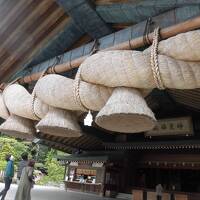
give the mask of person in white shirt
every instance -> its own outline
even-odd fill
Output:
[[[156,185],[156,194],[157,200],[162,200],[162,198],[163,188],[161,184],[157,184],[159,185]]]

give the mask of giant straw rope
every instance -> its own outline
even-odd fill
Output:
[[[152,46],[142,52],[138,51],[125,50],[105,51],[99,52],[87,58],[80,66],[75,80],[57,75],[47,75],[38,80],[35,86],[35,92],[37,97],[44,103],[56,108],[75,111],[88,111],[86,110],[100,111],[97,117],[103,117],[105,124],[111,123],[109,126],[99,123],[104,129],[107,126],[109,130],[117,131],[117,127],[122,132],[127,132],[131,131],[136,132],[145,131],[154,127],[155,119],[153,114],[141,98],[143,97],[154,88],[165,89],[165,88],[184,89],[194,89],[200,87],[200,55],[199,51],[200,47],[200,30],[183,33],[158,43],[158,28],[154,33],[154,40]],[[137,126],[134,130],[132,125],[126,130],[120,129],[121,125],[112,129],[112,122],[114,126],[115,121],[110,120],[114,115],[118,120],[125,115],[129,119],[135,119],[134,113],[139,115],[139,120],[143,115],[148,117],[144,119],[150,119],[146,128],[138,130]],[[141,99],[141,104],[137,101],[139,107],[131,111],[114,106],[114,94],[116,98],[123,94],[124,98],[129,97],[133,100],[130,104],[132,106],[135,99]],[[23,117],[35,119],[33,114],[16,112],[8,102],[8,97],[5,102],[10,112]],[[128,102],[121,102],[121,107],[130,103]],[[103,121],[98,118],[95,122]],[[20,98],[19,94],[16,98]],[[19,101],[20,108],[22,106]],[[120,106],[120,102],[116,103]],[[5,113],[0,116],[5,116]]]

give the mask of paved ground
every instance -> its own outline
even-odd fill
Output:
[[[111,200],[107,198],[103,198],[93,195],[88,194],[73,192],[69,191],[67,192],[63,189],[52,187],[35,186],[33,190],[32,191],[32,200]],[[6,200],[14,200],[14,198],[17,187],[16,185],[12,185],[11,188],[8,193],[7,196]],[[2,182],[1,184],[0,182],[0,190],[2,190],[3,186]]]

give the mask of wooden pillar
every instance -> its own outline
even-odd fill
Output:
[[[106,163],[104,163],[105,167],[104,165],[103,178],[102,183],[101,194],[104,198],[105,194],[105,186],[106,172]]]

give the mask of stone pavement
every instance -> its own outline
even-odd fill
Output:
[[[63,189],[53,187],[35,186],[33,190],[32,191],[32,200],[112,200],[109,198],[103,198],[95,195],[82,193],[77,192],[67,191],[67,192]],[[6,199],[7,200],[14,200],[15,193],[18,186],[13,184],[8,192]],[[2,190],[4,185],[1,182],[0,185],[0,190]]]

